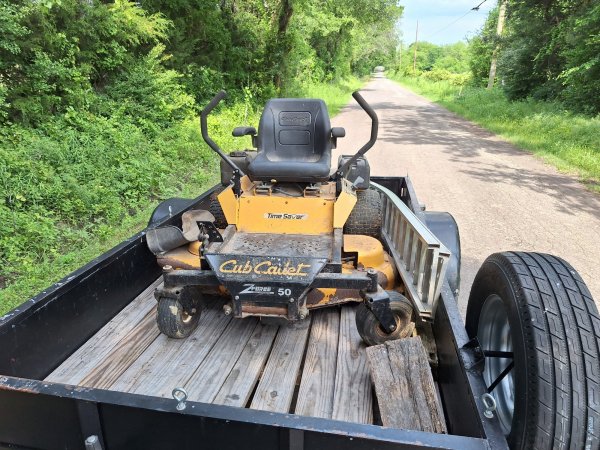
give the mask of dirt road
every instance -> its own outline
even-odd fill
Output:
[[[463,312],[476,271],[488,255],[497,251],[514,250],[549,252],[563,257],[578,270],[589,287],[596,301],[600,306],[600,196],[587,191],[575,178],[562,174],[533,156],[514,147],[492,134],[386,79],[375,79],[362,90],[364,96],[377,112],[380,122],[378,142],[368,154],[372,175],[409,175],[413,182],[419,201],[426,204],[428,210],[450,211],[459,224],[462,247],[462,275],[459,303]],[[369,117],[352,101],[333,121],[333,125],[346,127],[346,138],[339,140],[338,153],[352,154],[368,139],[370,128]]]

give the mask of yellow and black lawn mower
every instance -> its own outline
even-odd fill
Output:
[[[203,295],[217,291],[225,295],[224,313],[237,317],[256,316],[297,321],[305,319],[311,310],[352,302],[361,302],[356,314],[357,328],[364,341],[373,344],[405,336],[411,332],[413,319],[431,316],[433,300],[440,292],[435,279],[443,280],[447,259],[438,241],[435,256],[429,252],[431,245],[413,220],[397,221],[412,236],[411,247],[414,268],[409,271],[401,255],[391,255],[389,249],[394,244],[385,240],[384,220],[392,226],[392,216],[403,205],[395,195],[381,186],[371,186],[369,165],[364,155],[377,142],[378,116],[357,91],[352,96],[372,119],[370,140],[352,156],[341,156],[335,169],[331,168],[332,149],[345,134],[344,128],[332,127],[325,102],[317,99],[272,99],[267,102],[260,120],[258,132],[252,126],[233,129],[233,136],[251,136],[255,151],[234,152],[227,156],[207,134],[207,116],[226,95],[222,90],[201,113],[201,129],[204,140],[221,158],[221,176],[229,185],[214,198],[209,209],[188,211],[182,216],[182,228],[170,226],[147,230],[147,244],[164,270],[164,286],[157,289],[159,330],[172,338],[187,337],[196,328],[203,306]]]

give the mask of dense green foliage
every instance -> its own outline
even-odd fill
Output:
[[[304,86],[325,81],[339,80],[352,75],[366,75],[376,64],[385,64],[393,59],[398,40],[394,26],[403,9],[391,0],[343,0],[314,3],[306,0],[259,0],[247,1],[225,0],[218,2],[203,0],[147,0],[141,3],[146,11],[163,15],[174,23],[165,51],[173,56],[166,64],[184,75],[183,82],[199,103],[206,101],[218,88],[236,89],[240,96],[249,95],[263,100],[279,93],[286,94],[301,92]],[[245,91],[238,90],[243,86]]]
[[[549,0],[542,2],[531,0],[508,0],[505,31],[499,40],[496,34],[497,10],[490,14],[486,24],[471,44],[472,56],[471,64],[475,80],[486,79],[485,69],[489,64],[493,48],[499,43],[498,78],[510,99],[531,97],[542,100],[559,100],[571,110],[593,114],[600,113],[600,3],[588,0]]]
[[[397,40],[393,26],[402,9],[390,0],[330,2],[315,5],[303,0],[220,1],[195,0],[157,1],[46,0],[38,2],[0,0],[0,235],[0,314],[143,226],[154,205],[164,198],[176,195],[195,196],[216,180],[216,159],[200,139],[196,113],[217,90],[226,88],[231,96],[210,121],[213,136],[228,151],[250,144],[230,137],[232,128],[241,124],[257,125],[258,110],[267,97],[282,95],[325,97],[333,114],[360,84],[357,77],[377,62],[393,59]],[[389,39],[380,45],[372,44],[367,32],[386,34]]]
[[[398,62],[392,68],[391,73],[396,76],[419,76],[434,81],[445,80],[457,85],[463,85],[470,79],[469,70],[469,47],[463,42],[458,42],[454,44],[440,46],[429,42],[424,41],[416,44],[417,49],[416,54],[416,62],[414,57],[415,53],[415,43],[410,44],[398,57]]]
[[[500,135],[521,148],[533,152],[561,169],[576,173],[594,190],[600,190],[600,117],[593,118],[567,111],[561,103],[531,99],[510,102],[500,88],[489,90],[475,86],[458,87],[446,81],[434,82],[421,78],[411,78],[405,77],[399,80],[402,84],[466,118],[475,122]]]
[[[472,84],[475,86],[487,86],[491,62],[493,53],[499,41],[496,30],[498,17],[498,8],[494,8],[489,14],[481,30],[469,41],[469,53],[468,55],[469,65],[472,75]]]

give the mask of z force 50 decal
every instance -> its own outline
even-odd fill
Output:
[[[308,219],[308,214],[300,213],[302,214],[286,213],[270,213],[268,212],[264,214],[264,218],[267,219],[291,220],[304,220]]]
[[[288,297],[292,295],[292,291],[290,288],[286,288],[269,286],[262,286],[250,283],[246,283],[241,286],[245,288],[239,292],[239,295],[245,295],[243,294],[252,295],[252,294],[259,295],[274,295]]]
[[[284,264],[278,264],[269,260],[258,262],[252,262],[248,260],[244,262],[236,259],[230,259],[220,264],[219,268],[219,272],[226,274],[243,274],[270,275],[305,277],[310,274],[307,270],[311,268],[311,264],[299,263],[292,263],[288,261]]]

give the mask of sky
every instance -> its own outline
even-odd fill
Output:
[[[401,0],[400,4],[404,6],[404,12],[400,24],[403,41],[408,44],[414,42],[417,20],[419,24],[419,41],[426,41],[441,45],[457,42],[473,35],[481,28],[490,10],[496,6],[496,0],[486,0],[480,7],[479,11],[472,11],[471,8],[478,5],[483,0]]]

